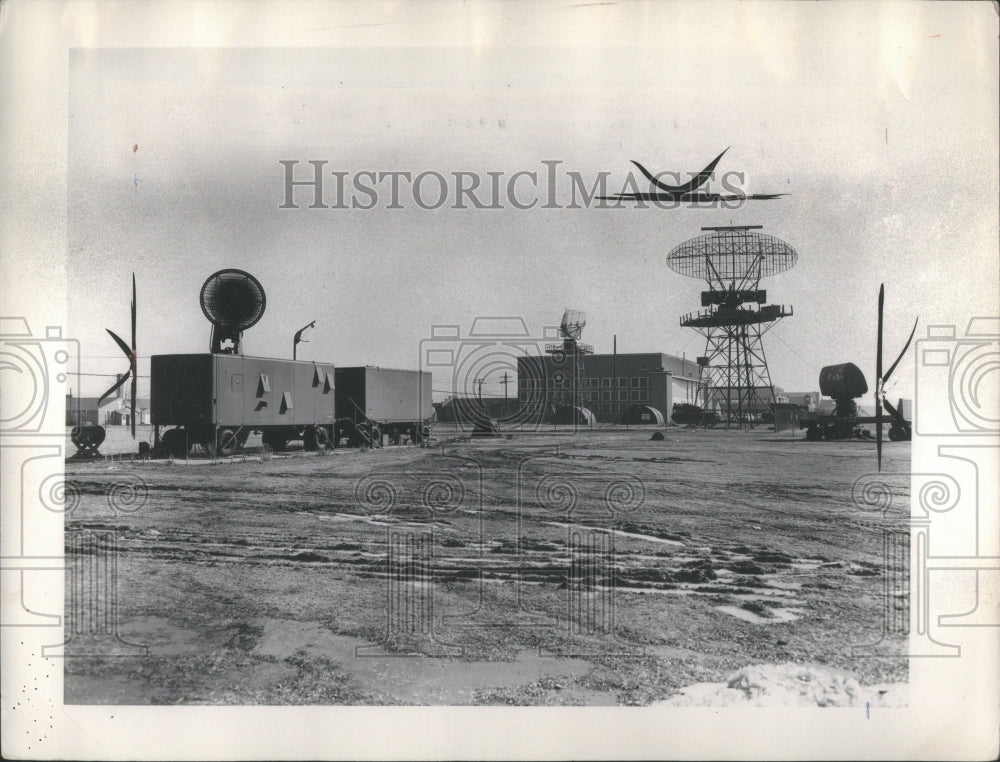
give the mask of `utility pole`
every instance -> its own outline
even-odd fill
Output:
[[[475,379],[474,383],[478,385],[478,398],[481,403],[482,401],[482,386],[485,379],[480,377]]]
[[[612,411],[618,410],[618,383],[616,373],[617,347],[617,337],[616,333],[613,337],[612,374],[611,385],[611,403],[609,406]],[[613,421],[615,416],[613,412],[612,419]]]
[[[511,380],[507,371],[505,371],[501,379],[500,383],[504,386],[505,396],[505,403],[508,398],[508,385],[511,381]]]

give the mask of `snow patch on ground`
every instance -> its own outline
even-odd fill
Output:
[[[901,707],[907,705],[907,683],[896,683],[868,686],[861,686],[856,679],[847,673],[818,666],[784,664],[780,665],[754,665],[745,667],[730,675],[725,683],[698,683],[682,689],[679,694],[655,704],[661,706],[739,706],[862,707],[869,711],[871,707]]]

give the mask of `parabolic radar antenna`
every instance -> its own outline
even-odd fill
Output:
[[[702,310],[681,316],[680,326],[694,328],[706,338],[706,353],[700,358],[702,406],[707,410],[716,411],[727,425],[753,426],[770,410],[774,400],[774,393],[761,338],[779,319],[793,315],[792,307],[784,305],[767,305],[766,291],[759,289],[760,279],[790,269],[797,262],[797,252],[788,244],[774,237],[756,232],[762,226],[702,227],[706,233],[677,245],[667,256],[668,266],[679,274],[706,281],[708,290],[701,293]]]
[[[224,269],[213,274],[204,282],[200,294],[200,302],[203,313],[213,326],[210,347],[212,353],[241,354],[241,341],[243,332],[257,323],[263,315],[266,307],[266,297],[263,287],[255,277],[244,271],[236,269]]]

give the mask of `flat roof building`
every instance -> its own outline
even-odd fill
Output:
[[[658,410],[665,420],[669,420],[673,405],[679,403],[695,404],[699,382],[699,368],[696,362],[660,353],[633,353],[629,354],[589,354],[582,358],[583,370],[580,379],[579,406],[589,409],[599,422],[619,423],[631,407],[648,406]],[[551,415],[552,400],[572,384],[560,355],[518,357],[518,399],[522,409],[540,409]]]

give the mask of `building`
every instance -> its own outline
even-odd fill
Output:
[[[668,421],[675,403],[695,404],[699,382],[699,368],[695,362],[660,353],[638,353],[633,354],[588,354],[583,360],[578,407],[589,409],[599,422],[616,423],[633,407],[648,406],[658,410]],[[560,355],[518,357],[518,400],[521,409],[537,409],[550,416],[554,407],[552,400],[560,395],[570,382]]]
[[[121,404],[121,399],[116,397],[107,398],[98,404],[99,397],[81,397],[66,394],[66,426],[85,425],[103,425],[112,411],[118,410]]]
[[[812,392],[788,392],[783,395],[786,399],[778,401],[793,404],[806,409],[811,412],[816,412],[819,406],[821,395],[817,390]]]
[[[129,400],[115,396],[107,398],[98,404],[99,397],[76,397],[67,393],[66,398],[66,426],[84,425],[129,426],[130,410]],[[149,399],[136,398],[136,424],[141,425],[149,423]]]

